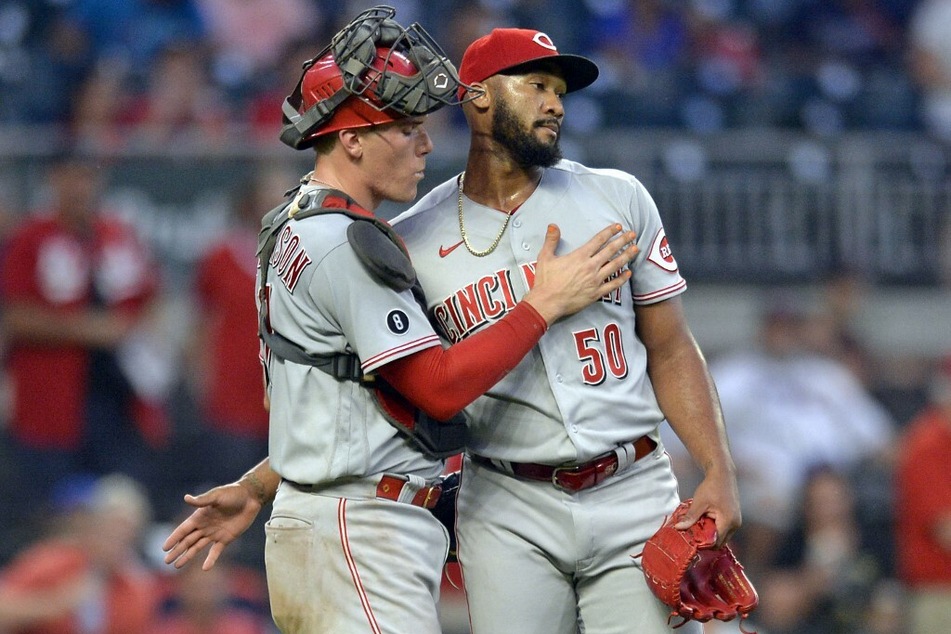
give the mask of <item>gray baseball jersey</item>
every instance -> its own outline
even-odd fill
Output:
[[[438,186],[392,223],[408,247],[437,326],[449,341],[458,341],[502,316],[526,293],[533,279],[534,263],[550,222],[561,227],[560,255],[583,244],[597,231],[614,222],[637,232],[640,253],[632,263],[632,282],[575,315],[558,321],[519,366],[467,410],[471,415],[471,452],[495,459],[553,464],[587,460],[644,434],[654,434],[663,417],[646,372],[646,351],[634,331],[633,305],[653,303],[681,293],[687,287],[670,250],[656,206],[644,186],[628,173],[607,169],[593,169],[565,160],[545,172],[537,189],[514,214],[499,247],[486,257],[475,257],[467,251],[460,237],[457,178]],[[491,244],[504,220],[502,213],[464,198],[465,230],[475,250]]]
[[[561,227],[560,255],[583,244],[611,222],[637,232],[640,252],[632,264],[632,282],[578,313],[554,323],[535,349],[509,374],[469,408],[471,433],[469,453],[497,460],[557,464],[586,461],[646,434],[659,440],[657,429],[664,419],[646,373],[646,349],[635,333],[635,305],[657,302],[681,293],[686,286],[668,245],[656,206],[643,186],[633,176],[614,170],[590,169],[566,160],[545,171],[538,187],[513,215],[498,248],[483,258],[469,253],[460,236],[457,178],[439,186],[393,222],[411,254],[437,326],[449,341],[456,341],[499,318],[527,292],[533,280],[534,264],[550,222]],[[472,634],[494,634],[501,631],[565,634],[634,631],[645,634],[671,632],[667,608],[652,595],[632,558],[679,502],[678,486],[662,445],[592,488],[574,493],[557,488],[551,482],[523,480],[467,458],[457,501],[458,560],[462,567]],[[464,199],[463,220],[474,251],[488,248],[505,220],[500,212]],[[700,623],[692,623],[677,631],[699,634]]]
[[[365,373],[386,363],[441,343],[411,291],[396,292],[372,276],[349,244],[345,231],[353,220],[341,214],[326,214],[286,223],[279,237],[268,267],[269,316],[272,328],[310,353],[322,354],[352,352],[359,356]],[[308,484],[317,484],[342,478],[392,472],[431,479],[439,475],[443,463],[426,457],[384,418],[367,389],[352,381],[339,381],[319,369],[282,360],[269,354],[266,363],[269,376],[270,415],[269,450],[272,467],[286,479]],[[317,189],[305,186],[301,192]]]

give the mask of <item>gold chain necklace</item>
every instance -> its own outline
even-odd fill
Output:
[[[467,250],[473,255],[477,257],[483,257],[492,253],[498,246],[509,223],[512,213],[506,213],[505,220],[499,232],[493,242],[487,249],[480,251],[475,250],[469,242],[464,225],[463,202],[463,188],[465,171],[459,175],[458,200],[458,214],[460,233]]]

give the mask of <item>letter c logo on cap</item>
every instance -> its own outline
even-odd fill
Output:
[[[557,49],[550,37],[546,33],[538,32],[533,36],[532,40],[537,44],[545,48],[553,51],[557,51]]]

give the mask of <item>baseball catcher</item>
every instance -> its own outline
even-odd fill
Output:
[[[640,559],[647,583],[654,594],[671,609],[670,619],[678,615],[683,619],[679,627],[691,620],[706,622],[712,619],[730,621],[737,617],[745,620],[758,604],[758,594],[728,545],[715,549],[717,534],[713,519],[705,515],[686,530],[678,530],[674,527],[686,514],[693,500],[685,500],[647,542],[642,553],[633,556]]]

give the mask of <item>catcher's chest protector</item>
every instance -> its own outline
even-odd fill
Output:
[[[316,192],[296,193],[292,200],[277,207],[264,216],[258,242],[257,255],[260,273],[258,292],[259,319],[258,324],[259,335],[274,355],[292,362],[316,367],[337,379],[356,381],[373,391],[375,401],[387,420],[411,439],[428,455],[441,458],[456,454],[464,449],[467,433],[465,418],[461,413],[447,421],[436,421],[414,406],[376,375],[363,375],[359,358],[354,354],[316,355],[308,352],[273,329],[270,324],[266,291],[268,263],[282,228],[290,221],[299,221],[319,214],[340,213],[354,220],[347,229],[348,241],[361,261],[376,279],[398,292],[411,289],[417,301],[426,313],[426,303],[412,264],[400,238],[388,224],[360,206],[344,193],[334,189],[321,189]]]

